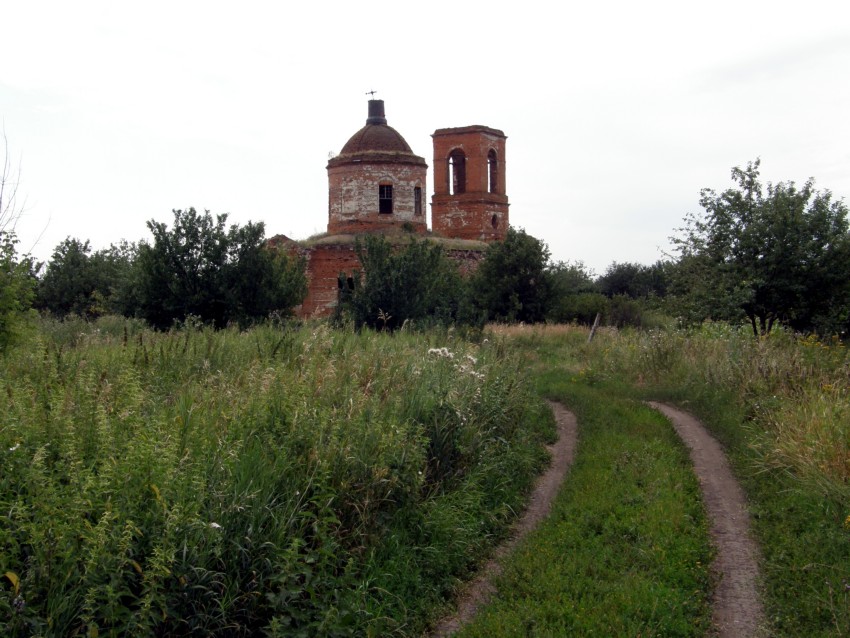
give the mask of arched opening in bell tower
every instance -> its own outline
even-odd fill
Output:
[[[492,193],[497,193],[498,185],[498,170],[497,155],[495,150],[490,149],[487,156],[488,172],[487,170],[488,183],[487,192]]]
[[[448,162],[448,178],[449,194],[454,195],[466,192],[466,157],[464,153],[461,149],[453,149],[449,155]]]

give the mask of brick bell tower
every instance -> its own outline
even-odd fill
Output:
[[[502,131],[479,125],[439,129],[432,135],[434,148],[434,194],[432,198],[432,225],[434,232],[446,237],[486,241],[504,240],[509,226],[509,205],[505,184],[505,135]]]

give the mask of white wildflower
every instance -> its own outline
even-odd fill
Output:
[[[9,452],[13,452],[17,450],[20,446],[22,444],[18,443],[13,446],[14,447],[9,448]]]
[[[207,525],[212,529],[220,529],[221,527],[221,525],[215,522],[211,522]]]

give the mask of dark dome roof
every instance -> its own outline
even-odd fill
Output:
[[[385,124],[367,124],[353,135],[341,150],[341,154],[349,154],[366,152],[370,151],[412,153],[411,148],[400,134],[393,128]]]
[[[394,129],[388,125],[384,113],[384,104],[382,100],[370,100],[366,125],[354,134],[343,147],[339,155],[331,159],[328,164],[328,168],[345,164],[364,161],[412,164],[423,166],[428,166],[423,158],[415,155],[405,139]]]

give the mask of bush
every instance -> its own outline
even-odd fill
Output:
[[[304,299],[307,289],[303,262],[265,246],[265,225],[249,223],[243,227],[235,225],[225,229],[227,215],[217,215],[215,219],[207,212],[199,214],[193,209],[174,211],[174,226],[170,231],[165,224],[151,221],[147,224],[154,237],[153,245],[142,243],[139,248],[139,290],[141,315],[157,328],[165,329],[192,316],[219,328],[233,322],[245,325],[268,316],[273,312],[287,314]]]
[[[609,300],[603,295],[599,293],[587,292],[567,296],[556,299],[547,317],[549,321],[560,323],[577,323],[587,325],[592,325],[598,312],[604,316],[608,312]]]
[[[371,235],[356,243],[356,251],[364,272],[353,273],[353,290],[344,285],[347,279],[345,273],[340,276],[342,295],[340,300],[338,318],[343,314],[349,314],[357,327],[365,325],[372,328],[394,330],[412,320],[421,326],[472,323],[473,316],[466,294],[467,286],[454,263],[444,255],[441,246],[412,238],[406,246],[398,250],[381,235]]]
[[[529,235],[524,230],[510,227],[505,241],[492,243],[471,281],[473,299],[477,307],[481,309],[488,321],[533,323],[543,321],[549,308],[553,286],[548,264],[549,250],[544,242]]]
[[[0,353],[2,353],[20,337],[27,321],[27,314],[32,300],[35,281],[33,274],[33,263],[29,257],[18,257],[15,247],[17,241],[14,234],[0,231]]]

